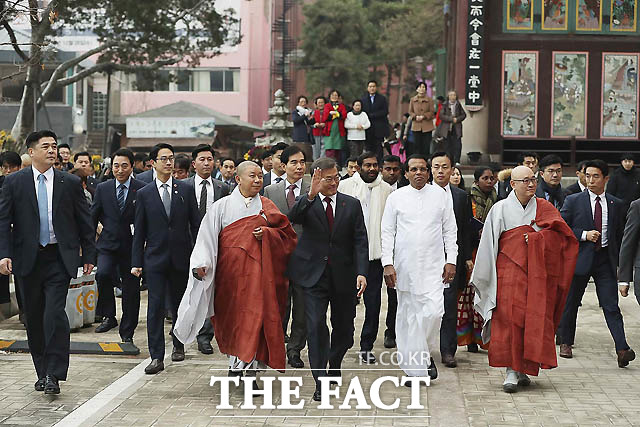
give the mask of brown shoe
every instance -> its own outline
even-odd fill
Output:
[[[567,358],[572,358],[572,349],[571,345],[565,344],[560,344],[560,354],[559,352],[560,357]]]
[[[626,367],[629,363],[629,362],[634,360],[635,358],[635,352],[630,348],[626,350],[622,350],[617,352],[617,356],[618,366],[621,368]]]
[[[453,355],[446,354],[442,356],[442,362],[445,366],[449,368],[453,368],[457,367],[457,363]]]

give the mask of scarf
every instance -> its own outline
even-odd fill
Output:
[[[544,192],[549,195],[548,200],[555,208],[559,209],[563,201],[563,192],[560,184],[555,187],[555,188],[547,184],[544,180],[540,180],[540,184]]]
[[[390,185],[382,181],[381,173],[373,182],[369,183],[364,182],[359,173],[355,173],[350,179],[341,182],[339,190],[344,193],[360,200],[364,210],[364,204],[369,201],[367,208],[368,218],[365,217],[369,246],[369,260],[374,260],[381,259],[382,254],[381,249],[381,222],[387,198],[392,190]]]
[[[472,199],[475,204],[474,215],[475,218],[484,223],[491,207],[497,202],[497,194],[495,188],[492,188],[491,193],[487,195],[474,183],[471,188],[470,194]]]

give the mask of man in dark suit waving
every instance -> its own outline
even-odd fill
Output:
[[[146,374],[156,374],[164,369],[163,361],[165,352],[164,335],[164,317],[166,294],[168,292],[172,317],[174,325],[177,319],[177,309],[185,291],[189,275],[189,261],[200,223],[200,217],[194,191],[188,184],[172,179],[174,160],[174,150],[171,145],[163,143],[155,146],[150,154],[156,174],[155,180],[137,192],[132,253],[132,274],[139,277],[144,269],[148,290],[147,328],[150,354],[152,361],[145,369]],[[173,337],[172,361],[176,362],[184,360],[184,346],[177,338]]]
[[[618,303],[617,269],[620,244],[623,236],[625,216],[624,202],[605,192],[605,186],[608,180],[608,166],[603,160],[592,160],[585,164],[585,174],[588,190],[567,197],[561,210],[562,217],[571,228],[580,243],[578,258],[573,279],[557,334],[560,338],[560,357],[571,358],[575,336],[577,313],[589,279],[594,278],[599,303],[603,310],[606,322],[614,341],[619,368],[625,367],[635,358],[635,354],[626,341],[622,316]]]
[[[201,218],[202,219],[213,203],[223,197],[229,195],[230,190],[228,185],[217,179],[213,178],[212,173],[214,166],[214,160],[215,154],[213,149],[210,145],[202,144],[196,147],[192,152],[192,165],[196,171],[195,175],[183,181],[188,184],[193,188]],[[212,323],[210,319],[206,319],[203,326],[197,336],[198,350],[204,354],[213,354],[213,349],[211,342],[214,336],[214,331]]]
[[[440,351],[443,365],[452,368],[457,366],[455,355],[457,348],[457,301],[458,291],[463,289],[466,283],[467,271],[472,269],[470,221],[472,217],[472,210],[470,198],[466,192],[449,183],[453,168],[453,163],[451,155],[445,152],[435,152],[431,158],[431,167],[434,183],[444,189],[452,199],[457,228],[457,240],[458,252],[455,277],[450,286],[444,289],[444,311],[440,331]]]
[[[354,321],[356,310],[356,295],[361,296],[366,287],[366,275],[368,271],[368,240],[361,206],[358,200],[337,191],[340,178],[335,160],[321,157],[312,164],[313,176],[308,195],[300,197],[287,215],[292,223],[301,224],[303,231],[288,266],[288,277],[305,289],[305,311],[309,352],[309,360],[317,386],[312,399],[321,401],[320,377],[330,376],[339,377],[342,360],[347,351],[353,345]],[[330,303],[332,331],[330,340],[325,314]],[[329,363],[329,372],[325,371]]]
[[[96,275],[98,286],[98,295],[97,312],[104,317],[102,322],[94,331],[98,333],[106,332],[118,325],[116,318],[116,307],[113,289],[115,276],[122,281],[122,316],[119,333],[123,342],[133,343],[133,335],[138,323],[140,300],[139,279],[131,274],[131,253],[136,194],[146,184],[131,177],[134,157],[130,150],[124,148],[118,150],[113,154],[112,169],[115,178],[98,184],[91,209],[91,214],[94,227],[102,223],[102,229],[97,242],[98,256],[98,271]]]
[[[82,265],[85,274],[91,273],[95,261],[94,229],[91,224],[88,204],[79,178],[53,168],[57,155],[57,136],[52,131],[45,130],[29,134],[25,142],[33,165],[6,177],[3,186],[0,201],[0,236],[12,235],[12,239],[0,239],[0,273],[6,275],[13,272],[22,288],[23,304],[27,317],[27,331],[29,347],[38,377],[34,389],[50,394],[60,393],[59,380],[66,380],[69,363],[70,330],[65,308],[69,280],[77,275],[78,267]]]
[[[374,80],[370,80],[367,84],[367,94],[362,97],[362,109],[367,115],[371,123],[370,128],[366,130],[366,136],[365,151],[371,152],[375,153],[380,161],[382,156],[382,144],[385,138],[389,135],[390,129],[388,119],[389,109],[386,97],[378,93],[378,83]]]

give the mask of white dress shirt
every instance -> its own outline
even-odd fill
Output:
[[[300,179],[295,182],[291,182],[287,179],[286,178],[285,187],[285,199],[286,199],[289,192],[289,188],[291,185],[295,185],[294,189],[293,187],[294,194],[296,198],[300,196],[301,190],[302,179]]]
[[[398,189],[398,181],[396,181],[392,186],[391,184],[392,191],[394,191]]]
[[[608,227],[608,209],[606,197],[604,192],[600,195],[600,204],[602,208],[602,219],[601,242],[601,246],[605,248],[608,244],[608,237],[607,233]],[[592,217],[596,216],[595,215],[595,207],[596,199],[597,195],[590,190],[588,190],[591,205]],[[587,230],[582,232],[581,241],[586,241]]]
[[[52,166],[46,171],[44,172],[45,182],[47,194],[48,210],[49,236],[49,243],[51,244],[58,243],[54,232],[52,212],[53,193],[54,179],[54,170]],[[38,198],[38,189],[39,183],[38,178],[41,172],[37,170],[33,165],[32,167],[33,175],[36,194],[36,198]]]
[[[198,206],[200,206],[200,200],[202,188],[202,182],[205,181],[209,184],[205,184],[207,189],[207,207],[214,202],[214,197],[213,182],[211,177],[205,179],[201,178],[197,173],[194,178],[194,186],[195,194]]]
[[[162,201],[164,189],[163,190],[162,185],[167,184],[168,186],[167,190],[169,194],[171,201],[172,195],[172,186],[173,182],[172,181],[173,178],[170,176],[166,183],[162,183],[159,179],[156,179],[155,181],[160,197]]]
[[[582,185],[582,184],[578,179],[578,184],[581,192],[583,192],[586,188],[586,186]]]
[[[273,168],[271,172],[270,171],[271,176],[271,180],[270,183],[272,184],[279,183],[275,180],[278,178],[280,178],[285,179],[284,173],[282,176],[278,176],[274,171]]]
[[[331,199],[331,205],[333,213],[334,218],[335,220],[337,193],[332,196],[329,196],[329,199]],[[325,196],[321,194],[319,194],[319,198],[320,197],[323,204],[323,208],[326,213],[327,206],[327,202],[325,200]]]

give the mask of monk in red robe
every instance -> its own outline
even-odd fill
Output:
[[[489,365],[495,367],[507,367],[507,373],[503,388],[504,392],[515,393],[519,387],[531,384],[527,374],[537,376],[540,368],[549,369],[558,366],[554,339],[571,283],[578,252],[578,243],[573,233],[553,205],[541,198],[534,197],[537,184],[537,180],[529,167],[519,166],[512,171],[511,184],[514,191],[504,200],[496,204],[489,213],[484,226],[471,281],[476,290],[475,308],[485,321],[483,328],[483,341],[489,343]]]
[[[239,184],[230,195],[217,201],[208,211],[202,221],[190,263],[193,276],[189,283],[178,312],[183,315],[174,329],[174,334],[185,343],[193,342],[206,317],[211,317],[220,351],[230,356],[229,374],[236,376],[246,375],[255,376],[256,371],[267,366],[284,372],[286,362],[284,337],[282,322],[288,291],[288,280],[284,275],[288,260],[296,245],[296,235],[289,221],[270,200],[259,195],[263,180],[261,168],[253,162],[243,162],[238,166],[236,180]]]

